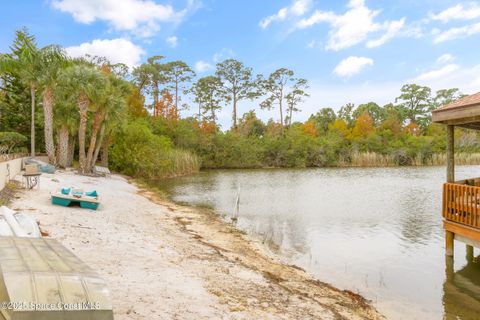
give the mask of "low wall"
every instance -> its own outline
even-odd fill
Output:
[[[23,163],[24,159],[29,157],[25,154],[13,154],[9,155],[0,155],[0,191],[3,190],[8,181],[12,179],[22,171],[23,167]],[[48,163],[48,157],[44,155],[39,155],[34,158],[36,159]]]
[[[19,157],[14,159],[0,162],[0,190],[4,190],[3,189],[8,181],[12,179],[18,174],[21,172],[22,168],[23,161],[24,157]]]

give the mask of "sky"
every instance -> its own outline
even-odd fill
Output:
[[[1,1],[2,15],[0,22],[0,52],[8,52],[15,30],[26,27],[35,35],[39,46],[57,44],[65,47],[68,54],[74,56],[87,54],[105,56],[113,63],[122,62],[133,68],[153,55],[163,55],[168,60],[182,60],[188,63],[200,77],[214,73],[215,64],[227,58],[238,59],[258,73],[266,75],[281,67],[292,69],[297,77],[308,79],[310,96],[301,107],[302,111],[295,115],[294,120],[304,120],[324,106],[337,110],[346,103],[359,104],[374,101],[381,105],[394,101],[404,83],[415,83],[428,86],[435,90],[456,87],[466,94],[480,92],[480,1],[414,0],[342,0],[338,1],[306,0],[171,0],[22,0],[24,1]],[[230,107],[226,106],[219,115],[219,123],[225,128],[231,125]],[[264,120],[271,118],[278,120],[277,110],[258,110],[257,114]],[[259,104],[246,101],[239,106],[240,115]],[[193,107],[184,115],[193,114],[197,108]]]

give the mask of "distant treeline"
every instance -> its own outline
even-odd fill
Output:
[[[112,64],[102,57],[69,58],[60,46],[49,46],[38,48],[34,38],[25,29],[17,32],[10,52],[0,54],[0,131],[18,133],[36,142],[37,150],[47,152],[52,162],[62,167],[78,162],[79,171],[88,175],[96,161],[130,175],[151,178],[156,178],[194,173],[200,168],[320,167],[325,166],[378,166],[443,164],[446,132],[442,126],[431,123],[430,111],[462,97],[458,89],[446,89],[432,93],[430,88],[413,84],[404,84],[395,100],[383,106],[370,102],[356,106],[347,103],[336,112],[331,108],[321,108],[305,122],[294,121],[294,114],[299,111],[309,88],[306,80],[295,76],[294,71],[281,67],[267,76],[256,74],[240,61],[229,59],[217,64],[215,72],[200,79],[184,61],[167,61],[161,56],[154,56],[133,70],[122,64]],[[473,131],[458,130],[456,142],[462,163],[478,163],[478,135]],[[257,108],[275,109],[276,120],[271,119],[265,123],[257,117],[254,109],[242,115],[237,115],[237,104],[243,100],[260,101]],[[226,107],[232,112],[232,128],[221,132],[216,122],[218,111]],[[182,111],[188,107],[198,110],[196,116],[182,118]],[[194,106],[185,105],[186,100],[195,102]]]

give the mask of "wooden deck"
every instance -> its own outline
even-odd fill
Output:
[[[443,187],[443,198],[442,213],[444,220],[444,228],[446,232],[446,245],[447,255],[453,255],[453,240],[459,240],[471,246],[480,247],[480,186],[477,186],[480,179],[469,179],[452,183],[445,183]]]
[[[442,124],[446,126],[446,152],[447,158],[446,183],[443,190],[443,204],[442,213],[444,220],[446,256],[453,258],[454,240],[459,240],[467,243],[467,255],[473,254],[473,246],[480,247],[480,222],[479,211],[480,201],[479,197],[480,189],[480,179],[470,179],[462,181],[455,181],[455,127],[460,127],[480,131],[480,92],[460,98],[432,111],[432,122]]]

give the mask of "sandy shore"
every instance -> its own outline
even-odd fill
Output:
[[[284,264],[257,240],[249,238],[220,219],[210,211],[180,206],[161,199],[154,193],[139,188],[120,176],[114,175],[110,178],[93,178],[76,175],[72,172],[58,172],[54,175],[42,174],[40,189],[20,191],[10,207],[33,215],[50,237],[56,238],[104,277],[109,285],[116,319],[383,319],[362,297],[347,291],[341,291],[312,278],[299,268]],[[101,197],[101,207],[96,211],[77,208],[67,208],[50,205],[50,193],[62,186],[74,186],[87,190],[96,189]]]

